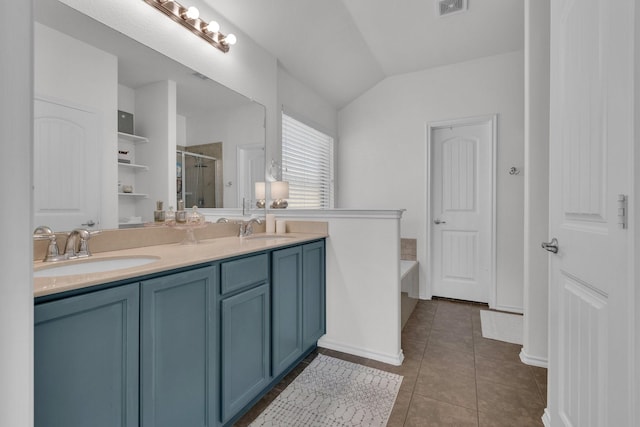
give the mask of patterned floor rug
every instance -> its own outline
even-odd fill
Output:
[[[515,344],[523,344],[523,316],[521,315],[490,311],[486,310],[481,310],[481,324],[483,337]]]
[[[265,426],[319,426],[386,426],[402,381],[402,376],[319,354],[309,365],[258,417],[251,425],[252,427]]]

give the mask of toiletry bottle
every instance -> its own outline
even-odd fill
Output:
[[[170,206],[168,211],[165,214],[165,224],[171,226],[175,225],[175,213],[172,206]]]
[[[194,205],[191,212],[187,214],[187,224],[190,225],[195,226],[204,224],[205,220],[204,216],[198,212],[198,207]]]
[[[178,199],[178,206],[177,210],[175,214],[175,220],[177,224],[185,224],[186,222],[187,217],[186,212],[184,209],[184,201],[180,199],[179,201]]]
[[[156,204],[156,209],[154,212],[154,221],[157,222],[164,222],[165,220],[165,213],[163,209],[163,202],[161,201],[157,201]]]

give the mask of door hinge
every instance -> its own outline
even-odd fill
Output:
[[[618,219],[618,224],[619,228],[623,229],[627,229],[627,225],[628,217],[627,213],[628,211],[628,195],[619,194],[617,199],[618,215],[617,213]]]

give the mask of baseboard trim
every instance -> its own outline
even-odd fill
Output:
[[[550,427],[551,425],[550,415],[548,409],[549,408],[545,408],[543,415],[541,418],[543,423],[545,427]]]
[[[529,355],[525,351],[523,347],[519,355],[520,359],[523,363],[529,365],[544,368],[548,368],[548,359]]]
[[[404,355],[401,349],[398,354],[394,355],[390,354],[382,353],[341,343],[322,337],[318,342],[317,346],[324,348],[371,359],[396,366],[400,366],[404,359]]]

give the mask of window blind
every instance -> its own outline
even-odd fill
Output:
[[[282,118],[282,181],[289,181],[289,195],[288,204],[290,208],[322,209],[334,207],[333,195],[334,157],[334,142],[333,138],[283,113]]]

